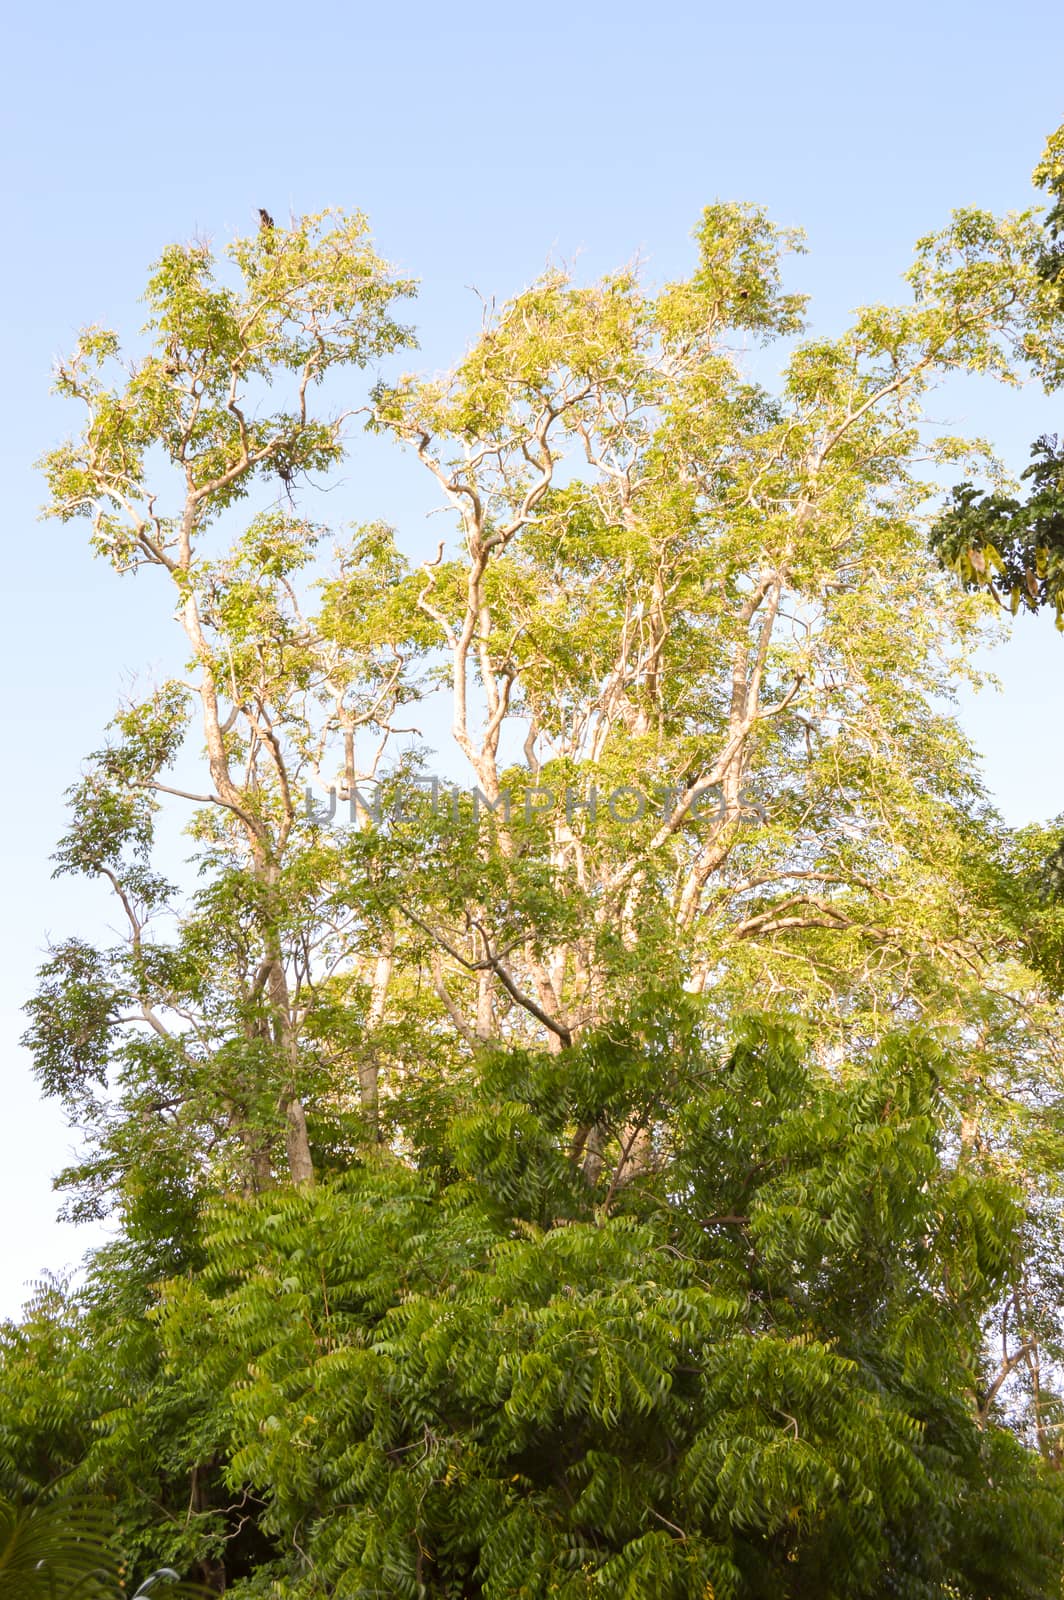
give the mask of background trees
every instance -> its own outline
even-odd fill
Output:
[[[90,329],[58,382],[83,409],[82,433],[45,459],[53,516],[89,518],[101,554],[167,582],[191,664],[120,712],[77,787],[58,869],[101,876],[117,896],[128,932],[109,950],[71,939],[52,953],[29,1013],[40,1075],[89,1132],[72,1204],[120,1211],[122,1232],[79,1297],[50,1292],[9,1335],[0,1375],[0,1460],[13,1488],[64,1476],[117,1495],[127,1547],[246,1594],[485,1594],[1039,1594],[1059,1571],[1058,1012],[1010,892],[1010,842],[983,800],[970,751],[944,708],[985,608],[937,571],[925,534],[936,469],[980,453],[927,427],[926,394],[941,377],[1059,360],[1058,300],[1036,220],[964,212],[918,247],[908,306],[864,308],[839,340],[802,338],[802,303],[783,289],[781,257],[798,245],[755,208],[716,204],[702,215],[690,278],[656,289],[628,270],[589,286],[552,271],[492,316],[447,378],[386,377],[353,397],[352,374],[409,342],[395,305],[409,291],[371,250],[362,220],[326,215],[235,243],[227,270],[201,246],[168,249],[149,283],[151,349],[122,370],[114,336]],[[327,562],[301,490],[343,456],[343,415],[332,401],[397,441],[434,482],[455,534],[418,567],[378,524],[349,531]],[[190,807],[196,879],[172,885],[160,825],[174,801]],[[455,749],[436,763],[415,729],[444,704]],[[777,389],[754,381],[749,346],[785,341]],[[48,1399],[38,1424],[18,1400],[26,1385]],[[27,1378],[39,1349],[56,1352],[50,1374]]]
[[[1026,501],[1001,491],[978,493],[969,481],[953,490],[952,503],[934,525],[932,539],[944,562],[952,566],[970,588],[985,587],[997,596],[1007,597],[1014,615],[1021,606],[1032,611],[1049,604],[1055,609],[1058,628],[1064,628],[1064,457],[1056,435],[1046,435],[1032,446],[1032,462],[1021,475],[1033,485]],[[1064,130],[1056,130],[1033,177],[1054,201],[1044,220],[1044,242],[1037,269],[1051,291],[1047,304],[1064,305]],[[1058,388],[1064,375],[1056,348],[1045,350],[1036,339],[1033,344],[1046,388]]]

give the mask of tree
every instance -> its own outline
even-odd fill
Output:
[[[121,903],[129,935],[112,949],[68,939],[43,966],[28,1036],[42,1079],[91,1134],[83,1162],[65,1176],[76,1212],[118,1207],[123,1231],[81,1294],[36,1307],[0,1362],[2,1481],[30,1485],[57,1459],[78,1486],[117,1494],[128,1544],[244,1595],[797,1594],[1035,1595],[1060,1571],[1056,1367],[1061,1342],[1046,1243],[1058,1199],[1059,1018],[1000,891],[1005,835],[985,804],[969,747],[941,706],[978,639],[983,606],[939,574],[926,546],[932,462],[980,459],[965,441],[930,437],[924,399],[936,379],[971,370],[1011,380],[1037,340],[1047,361],[1057,348],[1037,222],[968,211],[918,247],[909,306],[865,308],[839,340],[800,338],[803,305],[782,286],[782,256],[800,243],[752,207],[716,204],[702,215],[691,276],[654,290],[629,270],[587,287],[553,271],[502,306],[447,379],[375,376],[366,416],[432,475],[456,535],[418,565],[385,526],[356,527],[326,570],[300,480],[341,460],[344,432],[312,402],[409,340],[392,307],[407,291],[369,248],[362,219],[318,218],[234,244],[232,284],[204,247],[168,249],[149,284],[151,351],[122,369],[115,336],[90,329],[58,381],[85,413],[81,435],[46,458],[52,516],[91,519],[95,547],[121,570],[145,565],[173,585],[192,672],[122,708],[78,785],[57,869],[102,877]],[[157,871],[156,816],[172,800],[189,804],[199,874],[183,893]],[[440,782],[406,721],[442,693],[468,784]],[[752,383],[737,344],[795,339],[778,394]],[[59,1352],[42,1391],[28,1375],[40,1340]],[[287,411],[264,409],[282,383],[296,390]]]
[[[1021,607],[1033,613],[1052,605],[1058,629],[1064,630],[1064,451],[1056,435],[1046,434],[1031,447],[1032,462],[1020,475],[1034,486],[1025,502],[1005,491],[978,492],[970,481],[954,487],[950,504],[932,527],[931,542],[941,562],[957,573],[968,590],[987,589],[997,600],[1007,597],[1013,616]],[[1055,201],[1044,221],[1045,241],[1038,263],[1039,274],[1051,288],[1048,315],[1064,313],[1064,126],[1051,137],[1034,177]],[[1058,840],[1043,865],[1039,888],[1041,895],[1064,896],[1064,840]],[[1064,376],[1060,361],[1037,340],[1032,347],[1047,390],[1058,388]]]
[[[1020,476],[1034,485],[1026,501],[1001,491],[978,492],[969,481],[954,488],[951,503],[932,529],[932,543],[944,564],[954,569],[969,588],[987,588],[996,596],[1007,595],[1013,614],[1022,606],[1032,612],[1051,605],[1055,610],[1057,627],[1064,630],[1064,454],[1056,435],[1045,435],[1032,446],[1032,463]],[[1034,179],[1055,200],[1045,219],[1045,241],[1037,269],[1051,291],[1046,297],[1049,309],[1064,310],[1064,125],[1050,139]],[[1034,339],[1031,352],[1040,365],[1047,389],[1058,388],[1064,376],[1059,356]]]
[[[93,1116],[85,1097],[107,1060],[126,1061],[132,1123],[163,1111],[200,1152],[206,1140],[243,1189],[262,1188],[276,1173],[271,1105],[282,1108],[288,1170],[306,1182],[314,1164],[303,1104],[310,1094],[328,1119],[356,1076],[363,1114],[374,1120],[389,1014],[419,1021],[413,1055],[542,1038],[563,1050],[650,969],[717,997],[723,1019],[752,994],[821,1015],[829,1035],[919,1011],[957,1018],[979,908],[964,905],[961,862],[978,844],[978,786],[956,726],[932,708],[975,635],[976,609],[933,582],[917,517],[920,399],[933,375],[970,367],[1007,374],[1026,337],[1023,307],[1041,294],[1034,227],[969,213],[919,251],[911,310],[870,309],[840,342],[800,344],[777,399],[746,380],[727,340],[793,334],[801,307],[779,285],[780,238],[760,212],[717,205],[702,220],[693,277],[650,296],[630,273],[585,290],[554,274],[507,305],[448,383],[380,386],[371,422],[413,444],[460,520],[456,555],[410,569],[383,528],[356,533],[308,621],[296,590],[318,530],[277,508],[259,513],[220,555],[198,545],[258,473],[325,464],[341,450],[338,427],[313,419],[306,406],[317,371],[400,339],[379,306],[393,296],[345,223],[314,247],[309,223],[264,258],[260,241],[235,247],[255,316],[268,318],[261,338],[236,291],[212,289],[203,251],[168,253],[151,289],[159,348],[115,388],[83,371],[115,350],[112,336],[92,333],[59,384],[87,410],[83,437],[46,460],[55,516],[91,516],[97,545],[122,567],[144,561],[176,583],[199,674],[123,711],[80,788],[59,870],[101,873],[122,894],[131,937],[121,953],[67,947],[45,972],[31,1033],[47,1084]],[[299,793],[342,738],[339,786],[347,797],[390,769],[394,786],[420,769],[394,718],[446,664],[456,744],[480,792],[442,818],[423,804],[381,828],[327,829],[302,812]],[[201,704],[207,772],[195,825],[205,874],[173,945],[143,938],[171,891],[151,869],[152,808],[169,792],[190,688]],[[304,296],[332,307],[337,274],[356,298],[323,347],[285,332],[293,263]],[[241,389],[270,366],[300,372],[297,411],[250,428]],[[168,518],[145,477],[153,438],[182,466],[184,506]],[[129,1158],[117,1150],[97,1169],[101,1182]],[[506,816],[505,784],[519,785],[515,817]]]
[[[129,925],[128,948],[109,972],[98,954],[72,944],[47,971],[61,977],[58,991],[48,987],[34,1012],[49,1086],[83,1097],[128,1016],[137,1033],[123,1048],[131,1082],[151,1081],[157,1111],[178,1109],[192,1122],[222,1118],[243,1152],[245,1185],[265,1182],[268,1162],[254,1102],[274,1099],[283,1119],[287,1169],[297,1183],[314,1178],[300,1079],[298,1024],[304,963],[292,968],[293,908],[285,890],[285,872],[309,870],[305,851],[295,869],[288,865],[299,808],[278,734],[305,746],[313,736],[301,703],[323,689],[334,695],[333,727],[387,726],[402,656],[394,669],[373,660],[362,675],[349,659],[331,666],[300,616],[290,579],[311,559],[319,529],[276,508],[253,517],[222,561],[210,560],[201,546],[210,529],[266,475],[286,486],[341,459],[343,418],[322,419],[310,409],[316,388],[338,369],[359,367],[409,338],[390,310],[411,285],[391,278],[368,244],[363,219],[309,218],[280,238],[260,236],[233,246],[240,287],[218,287],[207,247],[169,247],[148,284],[154,351],[137,362],[122,390],[107,389],[99,373],[119,352],[114,335],[90,328],[58,376],[58,389],[81,403],[90,418],[81,440],[52,453],[44,463],[59,518],[91,517],[94,547],[125,572],[153,566],[170,579],[194,665],[192,684],[168,684],[115,721],[119,742],[100,752],[90,773],[73,793],[74,825],[59,854],[59,870],[100,874],[113,886]],[[165,907],[170,888],[149,866],[153,814],[184,735],[189,697],[198,702],[211,793],[200,798],[217,812],[198,826],[215,874],[199,904],[212,932],[209,966],[219,955],[228,969],[214,984],[198,964],[205,924],[185,925],[181,947],[170,950],[144,940],[146,922]],[[201,1079],[221,1047],[228,1049],[234,1068],[218,1091]],[[273,383],[285,380],[293,393],[288,408],[263,415],[259,408]],[[164,480],[173,502],[148,481],[153,449],[174,471]],[[373,550],[363,564],[367,577],[388,558]],[[182,999],[200,1012],[190,1033]],[[168,998],[177,1027],[159,1015]]]
[[[449,1123],[436,1169],[364,1171],[316,1197],[287,1194],[211,1218],[212,1275],[200,1286],[174,1282],[160,1314],[169,1361],[230,1442],[232,1479],[271,1485],[267,1525],[290,1550],[297,1525],[307,1560],[287,1563],[293,1594],[376,1591],[399,1595],[866,1595],[886,1580],[893,1594],[1042,1595],[1060,1582],[1060,1486],[999,1427],[982,1432],[964,1400],[979,1345],[980,1314],[1007,1278],[1023,1212],[1003,1185],[941,1164],[943,1058],[926,1040],[901,1039],[836,1080],[812,1066],[795,1036],[769,1026],[749,1026],[723,1068],[699,1047],[703,1004],[690,1000],[670,1015],[660,995],[650,1011],[584,1046],[576,1056],[490,1060],[464,1114]],[[644,1118],[651,1085],[672,1132],[639,1182],[625,1186],[621,1161],[599,1193],[591,1195],[560,1153],[569,1128],[607,1112],[617,1128]],[[980,1390],[983,1426],[995,1396]]]

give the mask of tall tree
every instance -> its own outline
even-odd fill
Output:
[[[315,1169],[306,1122],[300,1034],[309,982],[312,938],[302,912],[314,893],[315,862],[300,833],[300,800],[293,766],[309,761],[325,735],[313,712],[326,699],[325,729],[386,728],[397,704],[404,652],[395,636],[364,654],[337,651],[303,618],[292,578],[311,561],[321,530],[281,504],[251,517],[226,550],[209,541],[263,477],[285,487],[342,459],[344,415],[317,414],[313,402],[323,382],[409,341],[392,308],[412,286],[391,276],[369,245],[364,220],[325,215],[232,246],[237,286],[219,284],[206,246],[169,247],[147,286],[152,348],[115,389],[101,375],[119,354],[114,335],[90,328],[58,375],[58,389],[83,405],[87,420],[81,437],[45,459],[54,516],[91,518],[94,547],[124,573],[152,567],[166,577],[191,654],[192,681],[167,683],[117,716],[113,739],[72,794],[74,823],[58,854],[59,870],[101,874],[120,900],[129,930],[126,949],[110,958],[74,942],[57,952],[33,1016],[47,1084],[81,1103],[117,1047],[140,1112],[187,1122],[193,1151],[224,1127],[241,1151],[241,1182],[253,1188],[271,1180],[272,1166],[260,1108],[274,1101],[283,1119],[286,1166],[294,1182],[312,1182]],[[172,889],[150,866],[153,820],[161,795],[176,795],[207,807],[194,825],[211,877],[174,947],[145,939],[148,919],[166,909]],[[188,793],[162,780],[181,747],[192,703],[197,708],[205,750],[206,793]],[[387,541],[365,541],[362,576],[387,581]],[[288,406],[266,412],[264,405],[283,384]]]
[[[170,580],[191,669],[120,712],[76,789],[58,870],[100,876],[120,900],[128,936],[109,950],[73,938],[52,952],[29,1012],[39,1074],[91,1133],[70,1183],[78,1210],[118,1206],[124,1232],[81,1296],[33,1313],[68,1385],[48,1442],[18,1412],[28,1344],[13,1330],[0,1369],[0,1467],[17,1487],[41,1482],[43,1455],[85,1486],[120,1492],[129,1541],[245,1594],[618,1594],[1035,1594],[1059,1571],[1055,1368],[1062,1341],[1053,1276],[1060,1022],[1001,886],[1006,837],[984,801],[970,748],[942,705],[967,667],[985,607],[942,575],[928,551],[926,511],[938,463],[981,459],[977,446],[933,435],[925,408],[934,382],[968,371],[1012,380],[1033,351],[1058,360],[1061,330],[1037,220],[967,211],[918,247],[908,305],[866,307],[838,340],[802,337],[803,303],[783,288],[782,258],[800,243],[755,208],[717,203],[702,214],[691,275],[656,289],[628,270],[588,286],[551,271],[493,314],[449,377],[377,379],[367,416],[431,475],[454,527],[434,558],[417,564],[388,527],[358,527],[326,567],[301,480],[341,461],[344,424],[314,402],[409,340],[394,305],[409,289],[372,253],[361,218],[317,217],[233,245],[231,278],[202,246],[167,250],[149,285],[151,352],[122,370],[115,336],[90,329],[58,382],[85,412],[80,436],[45,459],[53,516],[90,518],[100,553]],[[183,891],[158,872],[157,814],[189,804],[199,874]],[[443,787],[407,722],[438,694],[454,735]],[[743,349],[786,339],[778,393],[751,380]]]

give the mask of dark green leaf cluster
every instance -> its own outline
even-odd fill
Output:
[[[947,1154],[950,1059],[926,1037],[896,1036],[864,1060],[824,1069],[792,1026],[753,1021],[724,1055],[692,997],[661,994],[567,1056],[496,1053],[477,1074],[404,1109],[409,1160],[383,1153],[312,1189],[276,1190],[211,1210],[199,1263],[152,1291],[128,1250],[102,1263],[78,1314],[84,1354],[69,1345],[34,1383],[43,1408],[77,1366],[80,1399],[58,1428],[97,1436],[74,1475],[118,1494],[139,1547],[162,1550],[242,1596],[574,1597],[966,1597],[1048,1596],[1059,1583],[1063,1501],[1054,1477],[990,1415],[981,1432],[971,1405],[984,1386],[980,1322],[1007,1282],[1022,1244],[1023,1208],[1009,1184]],[[0,1428],[6,1477],[31,1465],[35,1422],[15,1416],[15,1348],[0,1375]],[[140,1470],[164,1506],[193,1483],[197,1514],[179,1535],[139,1492]],[[639,1137],[651,1142],[637,1168],[628,1158]]]
[[[1032,612],[1051,605],[1057,613],[1058,626],[1064,626],[1064,452],[1055,436],[1038,439],[1032,450],[1032,464],[1020,475],[1034,486],[1026,501],[998,492],[980,493],[969,481],[953,488],[950,505],[937,521],[932,533],[932,547],[944,563],[956,570],[969,589],[988,588],[996,595],[1007,597],[1014,613],[1022,606]]]

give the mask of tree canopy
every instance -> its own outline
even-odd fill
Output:
[[[0,1340],[0,1492],[109,1494],[131,1571],[159,1564],[248,1600],[376,1596],[945,1597],[984,1600],[1058,1593],[1062,1576],[1061,913],[1029,888],[1043,830],[1011,835],[994,813],[949,702],[987,625],[986,595],[943,572],[927,539],[944,467],[994,465],[984,444],[935,432],[927,398],[948,377],[1064,371],[1059,275],[1039,217],[967,210],[918,244],[903,305],[863,307],[840,336],[812,335],[784,269],[802,240],[753,206],[714,203],[697,222],[690,275],[659,286],[631,267],[589,284],[554,268],[487,316],[451,372],[431,378],[396,370],[412,288],[374,250],[364,218],[333,213],[263,227],[216,259],[208,245],[169,246],[150,276],[142,343],[90,327],[57,377],[80,416],[75,436],[43,458],[50,519],[89,522],[94,549],[180,628],[188,666],[123,705],[76,783],[56,871],[98,878],[120,905],[125,934],[110,946],[73,935],[48,952],[26,1034],[41,1082],[85,1133],[81,1158],[60,1180],[74,1216],[115,1214],[121,1227],[78,1289],[50,1282]],[[451,530],[434,551],[380,522],[337,529],[310,514],[354,440],[357,416],[432,486]],[[162,823],[183,813],[194,872],[163,872]],[[778,347],[779,383],[754,381],[753,346]],[[449,725],[450,748],[435,753],[425,733]]]

